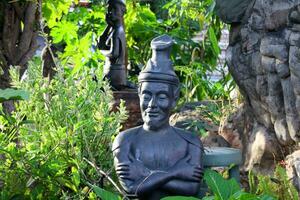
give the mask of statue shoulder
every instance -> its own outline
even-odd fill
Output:
[[[137,126],[139,127],[133,127],[135,128],[128,129],[119,133],[114,140],[112,146],[112,151],[117,150],[115,149],[121,148],[119,147],[127,144],[131,142],[133,138],[138,132],[141,127],[142,126]]]
[[[186,130],[175,127],[173,127],[175,131],[178,135],[184,139],[189,143],[194,145],[198,147],[202,150],[203,150],[203,145],[199,137],[195,134],[189,131],[186,131]]]
[[[121,39],[121,38],[125,37],[125,32],[123,26],[121,26],[117,28],[114,30],[113,36]]]

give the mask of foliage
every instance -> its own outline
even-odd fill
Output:
[[[235,193],[240,190],[240,188],[238,184],[234,179],[226,180],[219,174],[216,172],[208,169],[204,175],[204,179],[206,182],[206,183],[212,191],[216,199],[218,199],[223,200],[228,199]]]
[[[249,179],[250,191],[255,194],[263,194],[261,193],[267,194],[271,196],[280,200],[290,199],[291,200],[296,200],[300,197],[296,189],[291,182],[288,177],[285,169],[279,166],[277,166],[274,173],[274,177],[267,176],[261,175],[257,175],[257,177],[256,178],[252,171],[249,174]]]
[[[16,106],[16,111],[10,116],[0,112],[0,199],[41,199],[46,196],[50,199],[80,199],[89,198],[94,200],[97,196],[101,198],[119,198],[99,187],[104,187],[103,180],[103,174],[100,174],[96,167],[91,167],[87,161],[100,168],[110,174],[112,167],[112,157],[110,153],[110,143],[114,136],[120,130],[120,124],[124,119],[124,107],[120,106],[120,112],[112,113],[111,108],[112,96],[107,84],[101,80],[104,57],[96,47],[100,35],[105,26],[105,13],[104,0],[94,0],[90,9],[77,6],[78,1],[68,0],[44,0],[42,6],[45,26],[42,32],[49,46],[52,42],[58,49],[57,74],[51,82],[43,78],[41,74],[41,64],[39,60],[30,63],[26,79],[20,81],[17,70],[11,71],[14,87],[28,91],[31,97],[25,102],[19,102]],[[150,42],[155,36],[166,33],[172,36],[175,42],[172,55],[176,70],[183,84],[182,91],[182,102],[200,100],[207,98],[215,99],[220,98],[229,99],[228,91],[222,87],[230,82],[230,76],[226,76],[219,82],[213,83],[208,79],[207,74],[215,69],[220,51],[218,44],[222,25],[213,12],[214,0],[182,0],[160,1],[160,13],[154,12],[150,5],[130,0],[127,3],[127,13],[125,19],[129,57],[133,66],[143,66],[150,57]],[[204,34],[203,41],[195,42],[192,38],[199,32]],[[216,112],[207,112],[208,117],[217,116]],[[49,35],[43,33],[49,28]],[[69,11],[72,4],[73,10]]]
[[[0,89],[0,103],[5,101],[8,100],[28,100],[29,96],[29,93],[23,90],[17,90],[9,88],[5,89]]]
[[[40,60],[30,63],[27,78],[19,81],[17,70],[12,71],[13,85],[17,88],[22,88],[30,92],[30,99],[25,102],[19,102],[16,106],[16,110],[11,117],[0,115],[0,128],[9,123],[15,130],[0,129],[0,150],[1,154],[0,165],[1,182],[0,199],[7,199],[19,198],[24,199],[41,199],[46,196],[50,199],[65,198],[81,199],[85,197],[96,197],[86,182],[101,185],[102,175],[85,161],[87,160],[109,173],[112,167],[112,159],[110,148],[112,138],[120,129],[120,124],[125,118],[124,106],[120,106],[120,112],[112,113],[112,95],[106,82],[94,81],[94,77],[99,75],[99,69],[92,73],[88,68],[70,78],[62,69],[58,69],[56,77],[50,82],[41,75]]]
[[[268,194],[268,188],[264,188],[259,194],[255,194],[246,192],[242,189],[240,187],[238,183],[235,179],[231,179],[227,180],[223,178],[220,174],[210,169],[206,169],[204,175],[204,180],[208,187],[211,191],[213,196],[206,196],[201,199],[204,200],[275,200],[279,198],[273,195],[275,194]],[[94,191],[97,193],[97,196],[103,198],[103,200],[117,199],[121,199],[121,197],[96,186],[93,186]],[[200,198],[181,196],[170,196],[162,198],[162,200],[196,200]],[[283,199],[290,199],[289,196],[283,196]],[[290,198],[293,199],[295,198]]]
[[[236,180],[234,179],[225,180],[221,175],[214,171],[209,169],[207,169],[204,175],[204,179],[209,188],[213,193],[214,196],[208,196],[203,198],[202,200],[211,200],[209,199],[216,200],[250,200],[248,199],[257,200],[274,200],[277,199],[271,196],[272,195],[265,194],[265,191],[262,191],[264,194],[258,195],[245,192],[242,190]]]
[[[166,33],[173,37],[175,44],[172,51],[172,56],[177,74],[179,75],[182,84],[181,97],[181,102],[197,101],[209,98],[214,99],[222,98],[228,100],[230,91],[236,86],[232,82],[232,78],[225,73],[223,79],[215,83],[210,80],[207,74],[215,70],[218,63],[218,57],[220,53],[220,49],[218,43],[223,26],[218,18],[213,11],[215,4],[213,0],[200,1],[196,0],[189,1],[185,0],[172,0],[170,1],[157,1],[155,6],[160,9],[156,13],[151,10],[151,6],[137,3],[136,1],[131,1],[127,2],[127,7],[128,11],[125,20],[128,48],[128,54],[132,65],[140,68],[145,65],[151,54],[150,42],[155,36]],[[200,33],[203,35],[202,41],[195,41],[194,37]]]
[[[115,194],[105,190],[97,186],[93,185],[91,185],[92,188],[98,197],[99,197],[103,200],[120,200],[123,199],[119,196]]]
[[[105,58],[96,47],[98,38],[105,27],[105,8],[102,1],[93,4],[92,8],[86,8],[77,6],[77,1],[67,0],[47,0],[43,5],[44,18],[46,24],[50,30],[50,35],[52,39],[52,43],[62,50],[58,54],[63,66],[70,66],[65,70],[68,70],[70,75],[76,74],[80,70],[85,67],[94,68],[101,68],[104,66],[98,63]],[[69,11],[72,4],[73,6],[72,11]],[[71,70],[68,68],[72,66]]]
[[[153,38],[159,35],[166,33],[173,37],[175,44],[171,55],[177,72],[180,77],[182,88],[181,92],[182,102],[202,100],[206,98],[216,99],[221,98],[229,100],[229,92],[233,89],[232,78],[224,73],[224,78],[216,83],[212,82],[207,75],[207,73],[214,71],[218,63],[218,57],[220,53],[220,49],[218,43],[223,25],[213,11],[215,4],[214,0],[206,0],[202,1],[194,0],[190,1],[184,0],[159,1],[155,2],[157,8],[155,13],[152,5],[147,4],[133,0],[126,1],[127,11],[125,18],[125,23],[128,52],[128,56],[130,63],[132,69],[138,68],[140,70],[144,66],[151,55],[150,43]],[[66,8],[70,5],[70,0],[46,0],[43,7],[45,21],[50,29],[50,34],[53,39],[53,43],[64,49],[60,54],[63,64],[72,64],[74,67],[70,73],[73,74],[85,67],[97,67],[99,62],[104,62],[104,57],[96,47],[98,39],[106,25],[105,20],[105,7],[103,1],[93,1],[90,8],[79,7],[75,5],[72,12],[66,12]],[[195,41],[194,37],[200,33],[204,36],[201,41]],[[136,81],[136,74],[130,73],[130,80]]]

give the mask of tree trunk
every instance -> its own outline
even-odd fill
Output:
[[[11,67],[20,66],[20,75],[23,75],[27,68],[27,62],[31,59],[35,52],[38,47],[37,43],[38,29],[38,12],[37,3],[34,1],[18,2],[20,1],[9,3],[9,1],[1,1],[0,6],[0,88],[2,89],[10,87],[10,81],[9,70]],[[9,110],[11,109],[11,105],[7,105]]]
[[[263,0],[249,1],[248,8],[245,9],[245,1],[241,0],[235,0],[235,5],[243,5],[244,12],[239,19],[233,18],[230,8],[223,8],[231,4],[217,4],[219,11],[219,16],[225,21],[231,25],[229,46],[226,53],[226,57],[230,72],[238,85],[245,99],[244,114],[234,120],[234,123],[241,122],[246,118],[250,119],[243,124],[243,128],[237,129],[242,143],[246,169],[257,168],[260,170],[270,170],[276,161],[282,160],[296,148],[300,139],[300,30],[300,1],[272,0]],[[224,132],[225,137],[230,137]],[[243,131],[248,129],[247,133]]]

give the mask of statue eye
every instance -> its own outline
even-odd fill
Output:
[[[168,98],[169,97],[165,94],[159,94],[158,97],[159,99],[163,100]]]
[[[150,100],[151,99],[151,95],[150,95],[146,93],[145,92],[142,96],[143,99],[146,100]]]

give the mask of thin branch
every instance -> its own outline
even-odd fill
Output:
[[[4,54],[7,58],[9,64],[13,64],[14,57],[16,49],[15,46],[16,44],[12,42],[13,33],[16,29],[14,21],[14,10],[13,10],[11,5],[9,3],[4,9],[4,20],[2,36],[3,46],[3,52]]]
[[[34,24],[36,20],[36,18],[37,4],[34,2],[30,2],[25,12],[24,29],[22,34],[20,38],[20,42],[17,49],[18,50],[18,54],[16,58],[16,60],[20,60],[26,53],[30,47],[31,43],[31,41],[36,39],[37,38],[33,38],[34,34]]]
[[[33,41],[32,39],[29,49],[27,51],[23,56],[18,62],[18,66],[19,65],[22,67],[30,60],[35,53],[39,46],[37,40],[35,39]],[[33,33],[33,38],[35,38],[38,36],[38,33],[36,32]]]
[[[52,63],[54,64],[55,69],[59,69],[57,67],[57,65],[55,61],[55,57],[53,52],[51,48],[51,44],[47,37],[47,33],[46,35],[44,28],[45,30],[45,26],[42,16],[42,0],[38,0],[38,4],[39,20],[38,18],[41,34],[41,35],[44,39],[46,46],[47,50],[50,54],[52,59]]]
[[[24,20],[24,12],[26,7],[25,6],[23,7],[22,8],[18,2],[15,2],[13,3],[12,4],[17,15],[20,20]]]
[[[101,175],[108,179],[112,184],[118,191],[120,193],[125,197],[127,196],[118,186],[110,177],[108,174],[107,174],[97,166],[93,163],[85,158],[82,159],[84,160],[94,168],[96,169],[96,170],[99,174],[100,175]]]

